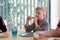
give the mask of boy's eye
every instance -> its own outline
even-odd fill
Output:
[[[39,11],[38,14],[40,14]]]
[[[38,14],[40,14],[39,12]]]

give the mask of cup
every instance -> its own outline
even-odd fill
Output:
[[[12,36],[17,36],[17,28],[15,27],[13,28],[12,29]]]
[[[39,34],[34,33],[33,35],[33,39],[35,40],[39,40]]]

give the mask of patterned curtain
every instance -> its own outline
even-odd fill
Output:
[[[50,0],[0,0],[0,17],[1,15],[6,22],[7,22],[7,26],[9,29],[10,31],[13,26],[18,28],[18,30],[23,29],[24,29],[24,26],[26,22],[26,17],[29,16],[34,16],[35,14],[35,9],[37,6],[44,7],[45,7],[47,11],[46,10],[47,14],[46,19],[49,23],[50,21]],[[30,24],[32,22],[31,20]]]

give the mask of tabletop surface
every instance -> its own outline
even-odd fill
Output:
[[[0,40],[34,40],[33,37],[22,37],[18,35],[19,36],[13,37],[10,32],[7,32],[8,36],[9,37],[1,38],[0,36]],[[45,38],[41,38],[38,40],[60,40],[60,37],[46,37]]]

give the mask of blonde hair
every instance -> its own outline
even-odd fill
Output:
[[[36,10],[42,10],[44,14],[45,17],[46,15],[46,8],[44,7],[37,7]]]

